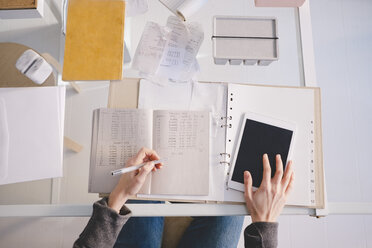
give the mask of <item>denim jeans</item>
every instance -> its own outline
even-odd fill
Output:
[[[186,230],[181,239],[178,246],[180,248],[230,248],[236,247],[238,243],[244,218],[243,216],[218,216],[214,217],[194,217],[190,225]],[[161,247],[164,222],[164,217],[131,217],[123,227],[113,248],[159,248]],[[129,203],[143,203],[143,201],[132,201]],[[147,203],[160,203],[162,202],[144,201]]]

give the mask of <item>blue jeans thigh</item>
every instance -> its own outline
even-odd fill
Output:
[[[131,217],[123,227],[120,233],[114,246],[114,248],[161,248],[162,237],[164,224],[164,217]],[[128,203],[162,203],[164,202],[154,201],[130,200],[129,199]]]
[[[179,243],[178,248],[188,248],[190,247],[195,248],[199,247],[204,248],[232,248],[237,246],[241,232],[244,219],[244,216],[217,216],[215,217],[194,217],[190,225],[186,230],[184,234]]]

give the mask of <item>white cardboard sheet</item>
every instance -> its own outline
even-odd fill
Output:
[[[6,114],[9,138],[9,143],[7,169],[7,174],[0,178],[0,185],[62,176],[63,137],[65,98],[65,87],[29,87],[25,88],[0,88],[0,96],[6,108]]]

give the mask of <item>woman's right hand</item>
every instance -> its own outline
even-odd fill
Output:
[[[276,172],[273,178],[271,178],[271,168],[267,154],[263,154],[263,178],[260,186],[254,193],[252,186],[252,175],[247,171],[244,172],[245,195],[246,205],[252,219],[252,222],[276,222],[277,218],[280,214],[284,206],[288,196],[293,187],[294,177],[294,173],[292,167],[292,161],[289,161],[283,176],[283,164],[280,155],[276,155]]]
[[[137,194],[143,185],[145,181],[148,174],[152,171],[156,171],[156,169],[160,169],[162,167],[162,163],[156,164],[150,161],[161,159],[155,151],[148,148],[142,147],[136,155],[127,161],[126,167],[134,166],[146,162],[146,165],[138,170],[131,172],[122,174],[120,179],[118,183],[114,189],[110,194],[108,202],[108,206],[112,208],[117,212],[119,212],[121,208],[125,203],[129,197]]]

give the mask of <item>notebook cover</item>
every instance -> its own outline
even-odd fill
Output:
[[[315,191],[316,189],[315,207],[319,209],[324,209],[326,204],[325,178],[324,168],[323,161],[322,136],[322,131],[321,122],[322,124],[321,115],[321,93],[320,88],[314,88],[315,116],[315,148],[316,152],[315,161],[315,176],[316,186]]]
[[[63,80],[69,81],[78,80],[120,80],[122,77],[123,51],[124,47],[124,30],[125,8],[125,2],[118,0],[70,0],[68,10],[64,61],[63,72]]]

